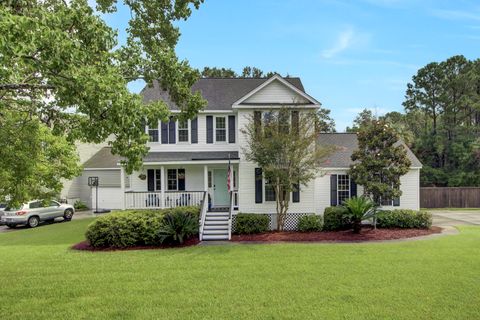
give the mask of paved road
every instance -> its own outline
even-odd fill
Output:
[[[430,210],[433,216],[433,224],[439,226],[445,226],[468,225],[476,225],[480,226],[480,210],[464,210],[464,211],[441,209],[443,210]]]
[[[76,220],[88,218],[95,217],[91,210],[86,211],[76,212],[73,217],[73,220]],[[10,232],[12,231],[25,229],[28,227],[22,226],[18,226],[17,228],[13,229],[11,229],[5,226],[0,226],[0,233],[5,232]],[[63,218],[57,218],[56,221],[62,221]],[[39,227],[40,227],[47,224],[42,223]]]

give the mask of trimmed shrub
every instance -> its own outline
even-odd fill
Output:
[[[180,208],[157,210],[131,210],[114,212],[98,218],[88,226],[86,233],[86,238],[92,247],[117,247],[121,248],[133,246],[152,245],[159,245],[161,241],[160,229],[165,225],[165,215],[188,214],[194,216],[198,224],[198,218],[200,209],[197,207],[178,207]]]
[[[302,232],[321,231],[322,229],[322,221],[321,216],[319,216],[314,214],[312,215],[303,216],[298,219],[298,223],[297,227],[298,231]]]
[[[343,230],[347,230],[352,228],[348,214],[346,208],[339,206],[334,207],[327,207],[324,212],[323,219],[323,230],[328,231]]]
[[[432,226],[432,214],[425,211],[419,211],[403,209],[397,209],[395,210],[391,210],[379,211],[377,214],[377,227],[382,228],[406,228],[427,229]]]
[[[269,216],[262,214],[251,214],[239,213],[236,217],[236,225],[235,232],[238,234],[251,234],[260,233],[264,232],[269,231]]]

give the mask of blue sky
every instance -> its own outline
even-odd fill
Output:
[[[441,61],[453,55],[462,54],[471,59],[480,58],[480,1],[470,0],[351,0],[244,0],[240,1],[224,0],[206,0],[199,10],[195,10],[189,20],[179,23],[182,35],[177,48],[177,55],[188,60],[192,66],[200,69],[206,66],[229,67],[239,72],[246,65],[258,67],[265,71],[275,71],[301,77],[306,91],[331,110],[339,131],[343,131],[362,108],[368,108],[379,114],[394,110],[401,111],[406,85],[419,68],[432,61]],[[119,13],[107,17],[107,22],[122,33],[130,14],[121,7]],[[132,85],[132,90],[139,92],[142,86]]]

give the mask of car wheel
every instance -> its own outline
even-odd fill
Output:
[[[64,213],[64,216],[63,216],[66,221],[70,221],[72,219],[73,215],[73,210],[69,209],[66,209]]]
[[[16,228],[16,225],[14,224],[7,224],[6,226],[9,228],[14,229],[12,228]]]
[[[33,216],[28,219],[28,223],[27,223],[30,228],[34,228],[37,227],[40,221],[38,217],[37,216]]]

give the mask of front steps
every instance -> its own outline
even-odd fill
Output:
[[[229,212],[207,212],[205,218],[203,233],[202,237],[202,241],[215,240],[228,240],[229,232],[228,228],[228,224]]]

